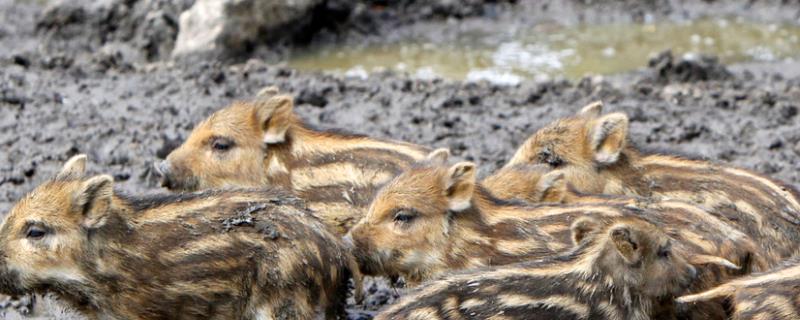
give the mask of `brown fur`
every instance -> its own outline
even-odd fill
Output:
[[[768,272],[753,275],[735,280],[703,293],[682,297],[677,301],[692,304],[709,300],[727,300],[732,307],[732,320],[749,320],[762,319],[787,320],[800,318],[800,260],[795,258]]]
[[[703,208],[685,201],[620,195],[591,195],[578,192],[566,183],[565,175],[559,170],[555,170],[544,164],[510,166],[501,169],[484,179],[483,183],[487,190],[502,199],[521,199],[530,203],[593,204],[604,204],[612,206],[624,206],[644,210],[653,215],[647,217],[664,225],[667,234],[692,248],[692,252],[701,252],[707,255],[723,257],[743,268],[731,275],[731,269],[720,269],[726,274],[720,275],[722,280],[732,275],[740,275],[755,271],[763,271],[769,269],[769,263],[761,253],[757,244],[753,239],[737,230],[735,225],[732,226],[707,212]],[[718,279],[710,285],[714,285],[721,279]],[[485,181],[492,181],[488,186]]]
[[[685,290],[696,273],[684,256],[670,249],[670,239],[655,226],[638,219],[620,219],[608,227],[596,227],[573,251],[557,257],[446,276],[426,284],[377,316],[377,320],[424,319],[611,319],[645,320],[655,316],[656,306]],[[580,220],[582,224],[596,224],[590,221]]]
[[[646,199],[633,196],[589,195],[579,193],[567,186],[563,173],[544,165],[521,164],[502,168],[483,181],[490,181],[489,191],[502,198],[513,199],[523,199],[532,203],[597,204],[620,205],[646,210],[650,219],[658,221],[669,236],[693,251],[712,256],[718,256],[734,262],[742,268],[737,270],[709,265],[698,269],[699,273],[698,279],[692,283],[691,292],[706,290],[729,280],[754,271],[767,270],[769,265],[752,239],[697,206],[678,200],[669,200],[654,198]],[[681,318],[692,319],[725,319],[727,315],[725,305],[714,301],[707,301],[690,307],[680,313]],[[580,237],[584,232],[573,227],[573,236]],[[703,264],[696,260],[692,260],[695,265]]]
[[[773,265],[797,253],[800,240],[800,204],[797,191],[781,183],[748,171],[707,162],[660,155],[643,155],[626,142],[628,121],[624,114],[616,113],[600,116],[598,107],[587,108],[576,116],[559,120],[541,129],[529,138],[517,151],[508,166],[536,163],[548,165],[561,170],[567,182],[581,193],[621,194],[670,199],[679,199],[697,204],[756,240],[769,263]]]
[[[591,216],[607,225],[623,217],[652,219],[663,223],[670,219],[646,208],[618,204],[594,203],[568,205],[558,204],[541,204],[533,206],[524,203],[503,201],[492,196],[482,186],[475,183],[474,175],[464,179],[463,170],[474,171],[474,164],[464,163],[448,166],[442,163],[429,162],[420,164],[396,177],[378,193],[366,217],[352,229],[349,235],[354,244],[354,253],[364,273],[374,275],[403,276],[414,285],[448,271],[494,265],[501,265],[550,256],[573,248],[573,240],[570,236],[570,224],[580,217]],[[695,212],[682,212],[683,216],[670,218],[681,221],[668,229],[679,240],[677,244],[683,250],[704,254],[708,251],[725,254],[748,264],[753,247],[742,234],[735,231],[722,229],[711,223],[699,224],[691,218]],[[714,234],[718,247],[692,247],[686,237],[696,232]],[[717,277],[713,271],[703,277]],[[691,231],[677,232],[683,228]],[[465,200],[468,206],[460,205]]]
[[[41,185],[18,202],[0,226],[0,292],[11,294],[34,292],[55,294],[91,318],[114,319],[312,319],[323,309],[327,318],[343,318],[350,258],[340,241],[305,209],[301,201],[277,191],[247,189],[146,197],[129,197],[113,192],[113,180],[108,176],[83,177],[83,161],[72,159],[56,178]]]
[[[363,216],[370,199],[380,186],[415,161],[423,158],[429,151],[422,147],[401,142],[375,139],[363,136],[316,130],[304,124],[293,112],[293,98],[273,90],[260,95],[253,102],[238,102],[218,111],[197,125],[185,142],[168,156],[158,167],[165,187],[176,190],[198,190],[231,186],[242,187],[278,186],[292,191],[307,202],[329,226],[342,235]]]

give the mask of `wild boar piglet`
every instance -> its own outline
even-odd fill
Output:
[[[322,311],[329,320],[344,317],[344,303],[352,259],[339,240],[295,198],[275,190],[237,189],[185,194],[138,197],[114,192],[112,176],[84,176],[86,157],[81,155],[71,158],[55,178],[44,183],[22,198],[7,215],[0,228],[0,292],[8,294],[52,293],[91,318],[110,319],[313,319]]]
[[[628,117],[622,113],[613,113],[602,115],[602,104],[598,102],[584,107],[577,115],[558,120],[540,129],[524,142],[506,166],[512,166],[520,164],[543,164],[562,171],[567,183],[579,192],[594,194],[622,194],[683,200],[701,206],[756,240],[765,255],[772,261],[780,261],[800,253],[800,212],[800,193],[791,186],[750,171],[707,161],[691,160],[671,155],[649,154],[638,150],[628,142]]]
[[[403,142],[379,139],[336,131],[323,131],[306,124],[293,112],[294,102],[291,96],[279,93],[275,87],[263,89],[254,100],[247,102],[236,102],[214,113],[196,126],[183,144],[155,167],[162,177],[162,185],[169,189],[189,191],[226,187],[281,187],[292,191],[309,205],[328,226],[342,235],[363,216],[371,198],[380,186],[414,162],[423,159],[429,150],[423,147]]]
[[[696,269],[687,262],[686,257],[674,250],[670,239],[656,227],[640,220],[620,220],[606,228],[590,217],[576,220],[573,226],[581,243],[570,252],[551,258],[448,275],[423,285],[377,316],[377,320],[398,319],[632,319],[640,320],[651,319],[657,309],[660,317],[668,317],[664,313],[674,296],[684,292],[690,286],[696,275]]]
[[[623,205],[600,203],[565,205],[552,203],[533,205],[517,201],[504,201],[496,198],[480,184],[476,182],[474,164],[467,162],[447,165],[447,150],[435,150],[427,161],[421,162],[398,176],[380,190],[373,202],[368,213],[351,231],[345,239],[352,242],[354,254],[363,272],[370,275],[403,276],[411,286],[454,270],[506,264],[551,256],[568,250],[574,246],[570,231],[570,224],[580,217],[591,216],[605,224],[611,224],[618,219],[626,217],[633,219],[658,219],[659,214]],[[693,251],[693,261],[706,265],[710,263],[729,268],[734,265],[727,260],[707,257],[703,259],[705,251],[698,249]],[[734,239],[720,245],[731,246],[742,235],[734,230],[727,239]],[[736,253],[747,251],[746,246]],[[676,226],[671,229],[679,229],[685,226]],[[684,246],[681,240],[677,245]]]

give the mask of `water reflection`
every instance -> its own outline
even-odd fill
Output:
[[[708,19],[689,22],[633,25],[614,24],[610,25],[567,27],[552,25],[540,25],[510,33],[501,31],[496,34],[464,34],[451,43],[423,43],[412,41],[397,44],[356,47],[325,48],[295,53],[289,62],[290,66],[303,70],[319,70],[336,72],[358,77],[367,77],[370,72],[389,69],[405,72],[421,78],[443,77],[451,79],[484,80],[512,84],[530,78],[565,77],[575,79],[588,74],[613,74],[643,67],[650,56],[666,49],[671,49],[677,54],[693,52],[718,55],[723,62],[770,61],[796,58],[800,47],[800,27],[787,25],[759,24],[727,19]]]

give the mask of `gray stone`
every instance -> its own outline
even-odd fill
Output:
[[[248,43],[267,38],[278,38],[281,26],[286,26],[307,16],[311,10],[323,0],[197,0],[191,8],[180,15],[179,32],[173,52],[173,57],[199,53],[216,53],[235,52],[244,48]]]

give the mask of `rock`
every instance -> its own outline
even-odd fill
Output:
[[[13,55],[12,59],[14,63],[15,64],[19,65],[25,68],[29,67],[31,63],[29,58],[23,55]]]
[[[798,113],[798,107],[797,107],[793,105],[786,105],[781,108],[780,113],[781,118],[784,119],[788,120],[794,118]]]
[[[724,66],[720,64],[718,58],[712,56],[691,54],[687,54],[676,60],[670,50],[667,50],[650,59],[648,63],[648,67],[652,73],[651,79],[661,82],[690,82],[728,79],[732,77],[732,73]]]
[[[87,18],[86,10],[79,4],[72,1],[54,1],[44,9],[41,17],[38,21],[36,27],[38,29],[61,29],[69,25],[83,23]]]
[[[110,0],[88,1],[57,0],[50,3],[45,9],[37,22],[36,29],[46,40],[48,47],[57,48],[67,51],[86,50],[91,54],[108,43],[124,43],[133,47],[140,52],[132,56],[154,60],[167,56],[171,53],[178,30],[178,15],[191,6],[194,0]]]
[[[5,103],[13,105],[24,105],[27,100],[24,96],[18,94],[11,90],[8,89],[0,91],[0,103]]]
[[[299,94],[296,99],[296,104],[298,105],[305,104],[309,104],[316,107],[320,108],[324,108],[328,103],[328,101],[324,94],[318,91],[304,89]]]
[[[322,0],[198,0],[191,8],[180,15],[179,32],[172,55],[176,57],[195,54],[226,54],[244,50],[254,42],[279,38],[288,34],[280,28],[290,27],[294,23],[302,24],[302,20],[310,15],[313,8],[322,3]]]

